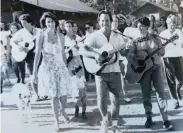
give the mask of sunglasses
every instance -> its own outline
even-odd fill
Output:
[[[89,27],[85,27],[85,30],[89,30],[91,28]]]

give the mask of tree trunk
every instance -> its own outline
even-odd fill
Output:
[[[183,8],[179,7],[178,8],[179,13],[180,15],[181,25],[183,28]]]
[[[113,0],[113,14],[115,14],[116,2],[117,1]]]

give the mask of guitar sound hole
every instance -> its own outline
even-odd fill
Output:
[[[137,68],[135,68],[132,64],[131,66],[132,70],[137,73],[141,73],[145,70],[146,66],[146,63],[144,66],[140,66]]]
[[[145,60],[138,60],[138,62],[139,66],[143,66],[145,62],[143,61]]]
[[[104,59],[108,57],[108,52],[104,51],[102,54],[102,56]]]
[[[29,43],[25,43],[25,47],[29,47]]]

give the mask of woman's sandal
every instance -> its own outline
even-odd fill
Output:
[[[47,100],[48,98],[48,96],[44,96],[43,99],[43,100]]]
[[[37,102],[42,100],[40,98],[39,96],[38,96],[36,100]]]
[[[59,123],[55,122],[54,125],[55,127],[54,128],[57,133],[59,130]]]

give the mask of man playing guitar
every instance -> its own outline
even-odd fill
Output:
[[[11,42],[15,44],[16,45],[18,45],[19,42],[24,41],[27,39],[27,40],[31,40],[32,37],[33,39],[33,37],[38,35],[39,33],[40,35],[41,29],[37,28],[34,27],[32,18],[31,18],[29,14],[24,14],[19,17],[19,21],[20,21],[23,28],[16,33],[12,38]],[[34,48],[28,52],[27,57],[25,59],[30,74],[32,75],[33,67],[34,57],[35,53],[34,51],[35,49],[35,45]],[[21,48],[24,50],[27,50],[23,48]]]
[[[37,28],[34,27],[33,21],[30,15],[28,14],[24,14],[19,17],[19,21],[20,21],[23,28],[17,32],[15,34],[12,38],[11,41],[12,47],[14,46],[15,48],[18,44],[19,46],[19,43],[23,41],[27,41],[30,40],[36,36],[38,36],[38,34],[41,34],[41,29]],[[34,44],[34,47],[29,51],[28,52],[26,58],[24,59],[27,65],[27,67],[29,71],[29,72],[32,76],[33,71],[33,67],[35,52],[34,53],[35,49],[36,46]],[[26,50],[24,51],[28,50],[24,47],[20,47],[21,50]],[[36,88],[36,93],[37,91],[37,86]],[[36,41],[34,40],[33,40],[34,42]]]
[[[119,64],[119,58],[115,63],[107,65],[95,76],[97,93],[97,97],[98,105],[100,112],[102,116],[102,121],[100,131],[100,133],[107,133],[108,131],[108,124],[107,97],[107,93],[110,92],[111,109],[112,123],[112,130],[117,133],[119,130],[117,124],[117,123],[119,116],[119,106],[120,108],[119,101],[120,91],[122,86],[121,85],[121,72]],[[85,45],[79,49],[80,54],[84,56],[82,57],[95,58],[96,62],[101,62],[102,60],[102,55],[95,51],[95,49],[99,49],[106,45],[111,45],[116,51],[122,46],[120,45],[124,45],[124,41],[121,35],[112,31],[111,30],[112,17],[110,13],[107,11],[101,11],[99,14],[98,18],[98,22],[100,26],[100,30],[95,32],[88,37],[87,37],[85,41]],[[87,65],[90,65],[94,67],[96,67],[91,63]]]
[[[139,82],[141,86],[142,93],[143,99],[143,104],[145,109],[145,113],[147,118],[147,122],[146,120],[145,125],[146,129],[151,127],[153,123],[152,118],[152,112],[151,93],[151,87],[152,89],[151,82],[152,82],[155,89],[159,96],[157,98],[160,112],[163,119],[163,127],[169,130],[173,127],[168,119],[167,106],[167,102],[164,87],[164,79],[163,75],[161,57],[164,53],[164,49],[161,49],[159,52],[154,55],[152,59],[153,63],[153,67],[152,67],[144,73],[142,77]],[[133,62],[135,60],[144,60],[146,56],[156,49],[161,46],[161,40],[157,38],[155,38],[150,34],[148,33],[148,29],[150,25],[150,20],[146,17],[142,17],[144,18],[139,19],[138,27],[140,32],[136,34],[137,36],[133,38],[135,39],[144,36],[149,36],[149,40],[141,43],[134,44],[131,42],[127,45],[127,49],[129,49],[129,52],[127,56],[128,60]]]
[[[176,16],[174,15],[169,15],[166,21],[167,23],[168,29],[167,29],[160,33],[160,36],[164,38],[169,38],[176,34],[179,36],[179,39],[177,40],[173,43],[171,43],[165,47],[164,63],[165,67],[165,71],[168,84],[172,97],[174,100],[174,108],[176,109],[180,107],[179,105],[179,101],[178,99],[182,100],[182,97],[180,93],[180,90],[183,84],[183,35],[181,31],[181,30],[176,28]],[[177,78],[178,82],[177,86],[175,78]],[[167,40],[162,40],[163,42]]]

